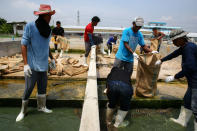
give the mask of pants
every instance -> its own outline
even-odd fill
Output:
[[[91,44],[89,42],[85,42],[85,57],[89,57],[88,56],[91,50]]]
[[[57,50],[58,45],[56,44],[54,44],[55,51],[56,50]]]
[[[28,99],[30,96],[35,86],[36,82],[37,82],[38,95],[39,94],[46,94],[47,82],[47,72],[41,72],[33,71],[32,69],[32,72],[31,77],[25,76],[25,89],[22,99],[24,100],[28,100]]]
[[[112,51],[112,45],[107,44],[108,50],[110,50],[110,54]]]
[[[109,100],[109,108],[115,108],[118,103],[120,103],[120,110],[127,111],[129,110],[130,105],[130,101],[132,97],[133,93],[133,89],[132,86],[125,83],[121,81],[108,81],[107,84],[108,89],[107,94],[107,96]]]
[[[119,59],[115,58],[115,61],[113,67],[117,67],[126,71],[130,73],[130,75],[132,75],[133,69],[133,62],[129,62],[123,61]]]
[[[195,117],[197,123],[197,73],[191,72],[193,73],[187,74],[186,73],[186,77],[188,82],[188,88],[183,99],[184,101],[184,107],[188,109],[192,110]]]

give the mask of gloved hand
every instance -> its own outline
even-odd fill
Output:
[[[157,60],[155,63],[155,66],[157,66],[161,65],[162,61],[161,63],[161,60]]]
[[[165,82],[169,82],[174,81],[175,77],[174,79],[174,76],[168,76],[167,78],[166,76]]]
[[[51,68],[54,69],[56,68],[55,59],[52,59],[51,62]]]
[[[139,57],[134,51],[133,55],[136,60],[140,59],[139,58]]]
[[[155,54],[159,52],[157,51],[152,51],[151,53]]]
[[[24,65],[24,75],[30,77],[31,77],[32,72],[29,65],[27,64],[28,65]]]

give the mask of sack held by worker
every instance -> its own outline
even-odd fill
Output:
[[[157,81],[160,69],[160,66],[155,66],[155,62],[160,59],[161,59],[161,55],[160,54],[156,54],[148,53],[149,54],[144,54],[139,56],[137,71],[136,82],[136,86],[135,95],[141,97],[152,97],[156,95],[157,87]],[[153,40],[151,41],[151,45],[150,47],[152,50],[157,49],[158,44],[158,40]]]

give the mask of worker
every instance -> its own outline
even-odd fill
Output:
[[[107,42],[108,51],[108,55],[109,57],[112,51],[112,45],[115,44],[116,44],[117,40],[117,36],[115,35],[111,37],[110,37]]]
[[[144,23],[144,19],[141,17],[137,17],[133,22],[133,27],[127,28],[123,31],[122,36],[118,50],[116,54],[115,62],[114,63],[113,67],[115,67],[122,68],[130,73],[130,75],[132,75],[133,69],[133,61],[134,56],[137,60],[139,58],[137,54],[135,52],[136,48],[138,44],[142,47],[144,51],[148,53],[148,52],[157,53],[158,53],[157,51],[153,51],[146,45],[145,45],[143,36],[141,32],[139,31],[143,25]]]
[[[57,39],[57,36],[61,36],[64,37],[64,30],[61,26],[61,22],[59,21],[56,22],[56,27],[52,30],[52,34],[54,38],[55,42],[54,40],[54,44],[55,52],[58,53],[58,43],[56,39]],[[62,50],[63,51],[62,49],[60,55],[61,54],[63,53]]]
[[[100,18],[98,16],[94,16],[91,20],[91,24],[90,22],[85,28],[84,38],[85,46],[85,51],[84,62],[84,66],[88,66],[87,62],[87,58],[91,50],[91,46],[94,46],[95,45],[93,41],[93,38],[94,26],[98,26],[96,25],[100,22]]]
[[[110,73],[107,77],[107,85],[106,83],[107,91],[107,96],[109,100],[108,105],[107,103],[106,118],[106,122],[108,130],[111,129],[128,126],[127,125],[130,123],[127,121],[122,122],[127,114],[130,107],[130,101],[132,97],[133,93],[133,89],[131,84],[130,73],[124,70],[120,69],[116,67],[113,67]],[[115,119],[115,123],[113,125],[112,120],[113,116],[116,109],[116,107],[119,103],[120,107],[117,112]]]
[[[187,78],[188,86],[187,90],[183,99],[184,101],[184,106],[181,106],[181,108],[180,113],[178,119],[171,118],[171,120],[185,127],[186,127],[193,113],[195,117],[194,123],[194,127],[195,131],[197,131],[197,45],[191,42],[189,42],[187,36],[185,35],[189,34],[183,30],[179,29],[180,30],[175,30],[171,31],[170,35],[169,35],[175,46],[179,47],[179,48],[170,54],[160,60],[156,61],[155,65],[160,65],[161,63],[179,56],[180,55],[182,55],[182,69],[180,72],[173,76],[169,76],[166,78],[166,82],[170,82],[180,78],[185,77]]]
[[[166,35],[162,32],[158,31],[158,29],[156,28],[151,29],[153,30],[153,34],[151,39],[157,39],[158,41],[158,45],[159,43],[157,51],[158,51],[159,53],[162,42],[162,38]]]
[[[55,10],[51,10],[51,6],[49,5],[41,4],[39,10],[40,11],[34,11],[34,15],[38,15],[38,19],[35,21],[28,23],[25,28],[21,42],[22,46],[21,48],[24,64],[25,87],[24,93],[22,99],[22,104],[21,111],[17,117],[15,122],[21,121],[24,117],[27,111],[28,101],[29,98],[33,90],[36,83],[37,83],[38,92],[37,95],[37,101],[38,111],[41,111],[47,113],[52,113],[52,110],[47,109],[46,104],[46,95],[47,81],[48,61],[48,57],[52,58],[51,59],[52,67],[55,68],[55,60],[52,55],[49,48],[49,44],[51,36],[51,29],[49,25],[50,19],[51,21],[51,16],[55,14]]]

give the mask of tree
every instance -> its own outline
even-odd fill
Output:
[[[5,34],[13,33],[13,26],[11,24],[7,24],[7,20],[6,20],[2,18],[0,18],[0,33],[7,33]]]
[[[0,26],[3,24],[7,23],[7,21],[5,19],[1,18],[0,19]]]

